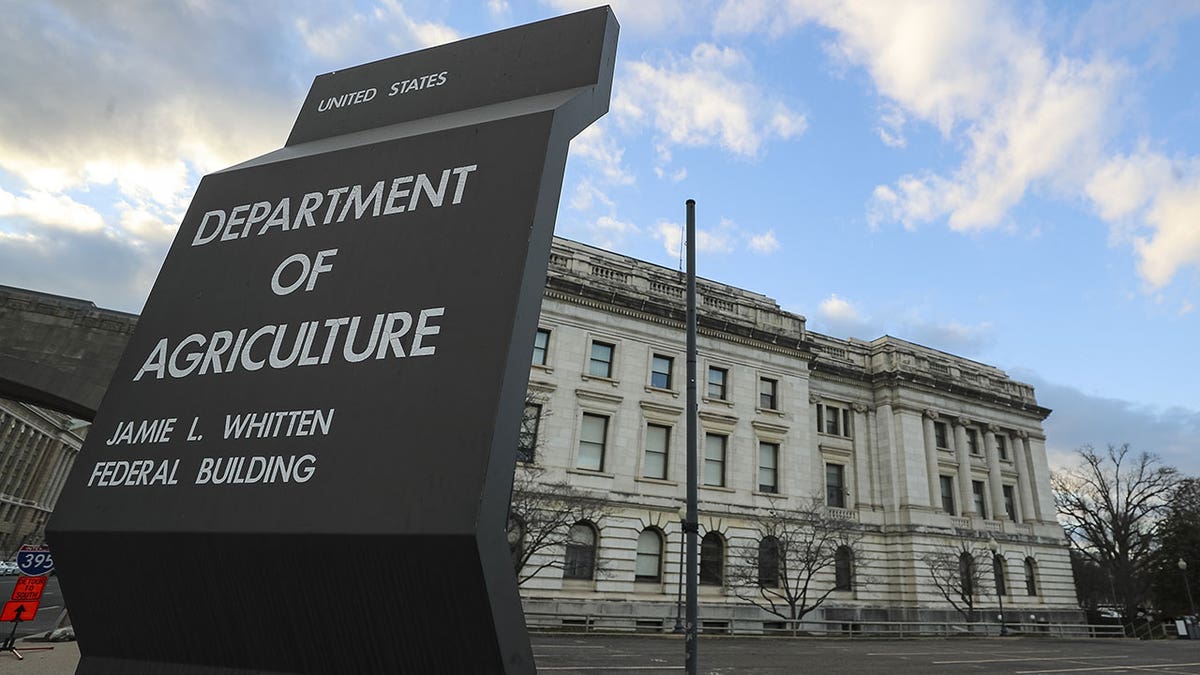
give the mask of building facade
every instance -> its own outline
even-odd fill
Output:
[[[10,560],[22,544],[44,544],[44,528],[60,494],[68,473],[79,452],[88,424],[63,414],[26,404],[0,399],[0,559]]]
[[[813,622],[954,621],[957,614],[933,581],[930,557],[958,548],[995,548],[998,555],[975,595],[976,608],[995,608],[1003,599],[1007,621],[1079,622],[1079,613],[1063,529],[1056,523],[1042,425],[1050,411],[1038,405],[1032,388],[989,366],[888,336],[871,341],[845,340],[808,331],[803,317],[783,311],[767,296],[700,279],[698,283],[699,509],[701,615],[707,627],[746,630],[772,625],[776,618],[745,601],[731,577],[742,542],[760,539],[765,514],[817,504],[822,516],[845,522],[857,538],[854,562],[840,559],[811,579],[816,592],[829,592],[823,604],[805,618]],[[639,626],[672,625],[680,590],[682,541],[680,509],[685,495],[685,278],[679,272],[558,238],[553,247],[529,383],[531,396],[518,471],[536,470],[545,482],[565,484],[606,504],[604,517],[572,526],[570,542],[529,562],[546,568],[521,586],[527,612],[574,622],[581,617],[636,617]],[[1002,574],[1004,598],[996,597],[995,572]]]

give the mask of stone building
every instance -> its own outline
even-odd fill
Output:
[[[9,560],[22,544],[43,544],[45,525],[56,503],[67,475],[78,454],[88,424],[63,414],[26,404],[0,399],[0,559]]]
[[[708,628],[760,629],[774,619],[735,594],[728,577],[739,540],[752,538],[770,509],[818,503],[823,516],[845,521],[861,537],[856,555],[816,574],[813,586],[832,590],[822,606],[805,618],[814,622],[953,621],[956,613],[930,579],[929,556],[960,546],[997,548],[996,567],[983,572],[975,603],[995,618],[997,569],[1003,575],[1007,621],[1079,621],[1079,613],[1063,530],[1055,521],[1042,422],[1051,412],[1037,404],[1033,389],[990,366],[888,336],[868,342],[822,335],[807,330],[804,320],[763,295],[701,279],[698,284],[699,489],[701,614]],[[558,238],[553,247],[530,375],[531,402],[518,471],[534,466],[546,482],[561,482],[606,501],[609,511],[598,523],[582,522],[572,528],[571,543],[529,562],[551,564],[521,587],[526,609],[537,623],[610,616],[615,623],[671,627],[680,587],[681,532],[679,511],[685,495],[685,278],[676,271]]]

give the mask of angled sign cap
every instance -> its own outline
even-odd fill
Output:
[[[534,670],[504,530],[530,358],[569,140],[607,110],[618,29],[611,11],[603,7],[318,76],[284,148],[202,179],[59,502],[48,531],[80,638],[80,674],[158,672],[162,662],[249,672],[525,673]],[[106,580],[130,575],[140,580],[136,595]]]

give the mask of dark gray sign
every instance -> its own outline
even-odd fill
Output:
[[[520,673],[534,670],[503,531],[528,367],[569,139],[607,110],[617,33],[612,11],[600,8],[319,76],[284,149],[203,178],[58,504],[48,532],[80,642],[80,673],[221,672],[358,673]]]

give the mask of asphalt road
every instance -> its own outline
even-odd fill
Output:
[[[1028,638],[872,640],[703,637],[699,645],[698,672],[710,675],[794,675],[800,673],[886,675],[969,674],[990,675],[1109,675],[1118,673],[1200,675],[1200,641],[1175,640],[1145,641],[1116,639],[1064,640]],[[651,675],[683,672],[684,643],[676,637],[542,635],[532,636],[534,654],[539,673],[574,675],[634,674]]]
[[[50,577],[44,590],[40,605],[36,617],[31,621],[23,621],[17,625],[16,636],[18,638],[51,630],[63,609],[64,603],[57,577]],[[0,605],[9,600],[18,576],[0,576]],[[0,640],[7,638],[13,627],[12,623],[0,623]]]

